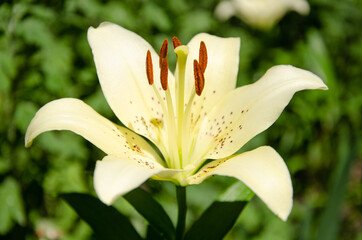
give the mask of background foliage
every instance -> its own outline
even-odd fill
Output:
[[[362,96],[361,91],[362,37],[360,28],[362,24],[362,2],[358,0],[310,0],[311,14],[303,17],[292,12],[287,14],[277,26],[266,32],[253,30],[235,17],[226,22],[219,22],[212,13],[219,0],[154,0],[129,0],[117,1],[97,0],[5,1],[0,4],[0,239],[93,239],[92,231],[58,195],[67,192],[93,192],[92,175],[95,161],[102,158],[103,153],[77,135],[66,132],[52,132],[43,134],[30,149],[24,149],[24,136],[27,126],[37,110],[47,102],[64,97],[73,97],[83,99],[100,113],[117,122],[101,92],[86,35],[89,26],[96,26],[103,21],[112,21],[132,30],[146,39],[158,50],[165,37],[178,36],[182,43],[187,43],[195,33],[206,32],[221,36],[237,36],[241,38],[240,63],[238,85],[254,82],[270,67],[277,64],[290,64],[312,71],[322,77],[329,87],[329,91],[308,91],[296,94],[278,121],[266,132],[261,134],[240,151],[266,144],[273,146],[284,158],[291,172],[294,188],[294,207],[288,221],[284,223],[275,216],[256,197],[245,209],[226,239],[362,239],[361,193],[362,163],[361,130]],[[235,181],[224,177],[215,177],[198,186],[188,187],[188,222],[194,220],[222,191]],[[144,187],[155,195],[175,221],[176,209],[174,188],[172,184],[149,181]],[[129,216],[140,232],[144,231],[144,222],[122,197],[114,204],[122,213]]]

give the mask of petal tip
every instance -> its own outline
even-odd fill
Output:
[[[314,73],[310,71],[306,70],[290,65],[276,65],[267,70],[267,73],[271,74],[290,76],[289,78],[300,79],[304,81],[309,84],[305,85],[304,89],[313,89],[328,90],[328,87],[320,77]]]
[[[31,147],[35,137],[37,137],[37,135],[34,135],[34,129],[33,125],[34,119],[37,115],[36,113],[34,117],[29,124],[25,134],[24,144],[26,148],[27,148]],[[39,108],[38,112],[40,110]]]
[[[100,23],[97,27],[90,26],[88,29],[87,36],[89,41],[89,38],[94,36],[94,33],[95,35],[97,31],[98,32],[104,29],[105,27],[110,26],[116,26],[118,25],[108,22],[104,22]]]
[[[142,159],[155,166],[153,168],[145,167],[145,165],[137,161],[132,160],[127,158],[119,158],[111,155],[107,155],[101,160],[97,161],[95,166],[93,182],[95,191],[100,200],[105,204],[110,205],[117,199],[128,192],[139,186],[152,176],[161,172],[165,169],[157,164],[158,163],[150,159]]]
[[[113,202],[119,197],[121,196],[116,195],[118,196],[111,196],[104,194],[100,194],[102,193],[97,192],[97,195],[100,200],[106,205],[108,206],[112,205]]]
[[[293,205],[293,201],[291,197],[290,202],[287,206],[283,208],[278,211],[273,212],[283,221],[286,222],[292,210]]]
[[[329,90],[328,86],[322,81],[323,86],[319,89],[323,90]]]
[[[116,25],[116,24],[109,22],[104,22],[100,23],[97,27],[90,26],[88,29],[88,31],[91,31],[103,28],[104,27],[111,25]]]
[[[25,144],[24,144],[26,148],[32,147],[31,146],[33,142],[32,140],[25,139]]]

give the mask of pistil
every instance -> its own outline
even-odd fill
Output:
[[[173,41],[175,48],[174,50],[177,56],[177,63],[175,72],[176,84],[176,90],[177,124],[177,139],[178,151],[180,162],[181,169],[183,166],[183,139],[189,137],[183,134],[183,127],[184,121],[183,123],[184,113],[184,104],[185,72],[186,62],[189,50],[187,46],[181,45],[180,41],[174,36]]]

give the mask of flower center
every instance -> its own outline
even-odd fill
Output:
[[[205,80],[204,75],[207,64],[207,51],[205,43],[201,40],[199,51],[199,59],[193,61],[194,81],[194,88],[186,105],[184,102],[185,92],[185,74],[187,57],[189,52],[189,48],[181,43],[176,37],[173,37],[172,42],[173,42],[174,50],[177,56],[177,61],[175,73],[175,97],[176,103],[174,106],[170,91],[168,87],[168,63],[167,59],[168,47],[168,41],[166,38],[161,47],[159,54],[160,82],[165,94],[165,98],[162,98],[158,90],[154,84],[153,65],[150,51],[147,51],[146,60],[146,74],[149,84],[152,85],[154,91],[160,102],[163,109],[166,114],[165,124],[167,133],[168,151],[169,156],[165,156],[166,162],[170,168],[174,168],[181,169],[185,167],[184,164],[190,161],[184,159],[189,157],[192,146],[191,138],[189,133],[191,117],[191,107],[195,97],[195,94],[201,97],[205,84]]]

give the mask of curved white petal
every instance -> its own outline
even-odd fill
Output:
[[[159,61],[157,53],[153,50],[152,46],[142,38],[136,34],[115,24],[105,22],[96,28],[90,27],[88,31],[88,40],[93,52],[97,72],[103,92],[110,106],[122,123],[140,134],[147,137],[155,143],[158,143],[159,131],[154,122],[164,122],[164,114],[159,100],[154,92],[153,88],[149,85],[146,74],[146,68],[145,64],[147,51],[150,50],[153,62],[154,82],[162,97],[164,97],[164,92],[161,88],[160,81]],[[169,87],[173,89],[174,85],[173,75],[169,72],[168,76],[169,80]],[[161,128],[164,124],[158,124]]]
[[[328,89],[321,79],[311,72],[290,66],[281,65],[270,68],[261,79],[254,83],[234,90],[215,106],[202,124],[196,144],[195,149],[197,149],[196,154],[193,159],[211,158],[216,159],[227,157],[234,153],[253,137],[266,129],[275,122],[291,99],[295,92],[306,89]]]
[[[165,168],[150,159],[141,157],[127,158],[119,158],[112,156],[105,156],[102,161],[97,161],[94,173],[94,187],[97,194],[101,201],[109,205],[119,197],[135,188],[139,186],[149,178],[157,174],[170,172],[174,171]]]
[[[70,98],[65,98],[50,102],[42,107],[35,115],[28,127],[25,138],[25,143],[27,147],[31,145],[33,139],[43,132],[54,130],[70,130],[80,135],[95,145],[106,153],[121,157],[122,156],[127,156],[138,155],[145,156],[156,159],[157,161],[161,162],[158,155],[148,143],[141,137],[127,129],[119,126],[113,123],[99,114],[81,100]]]
[[[264,146],[256,149],[227,159],[215,160],[205,166],[194,175],[188,178],[188,184],[198,184],[210,176],[215,174],[220,175],[234,177],[243,182],[258,195],[275,214],[285,221],[290,213],[292,206],[292,200],[293,190],[290,175],[286,165],[278,153],[272,148],[268,146]]]
[[[194,59],[199,60],[199,54],[200,42],[204,41],[207,49],[208,63],[204,74],[205,80],[205,86],[201,96],[195,96],[191,111],[192,118],[191,121],[191,127],[197,126],[214,105],[227,93],[233,90],[236,85],[239,63],[240,38],[223,38],[204,33],[201,33],[192,38],[192,40],[188,43],[189,53],[187,60],[186,67],[185,104],[189,101],[190,94],[194,89],[195,81],[194,77],[193,64]]]

